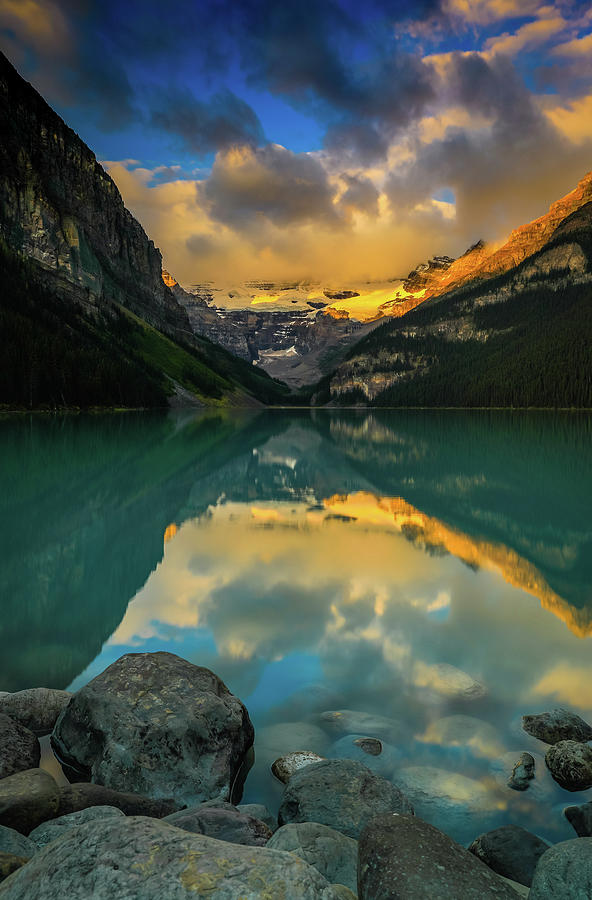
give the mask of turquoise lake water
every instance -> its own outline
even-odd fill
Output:
[[[3,600],[0,627],[0,691],[36,686],[77,689],[126,651],[168,650],[215,671],[246,704],[256,729],[256,762],[246,782],[244,802],[262,801],[277,809],[282,787],[269,775],[269,763],[284,751],[309,748],[324,755],[355,755],[415,793],[420,813],[464,842],[497,823],[516,822],[553,841],[576,836],[561,814],[564,806],[591,798],[559,789],[544,769],[544,745],[521,732],[520,715],[563,705],[592,718],[592,418],[578,413],[317,410],[6,417],[0,421],[0,579]],[[505,780],[522,750],[532,751],[537,761],[535,783],[523,794],[506,788]],[[378,736],[385,746],[380,757],[365,757],[348,733]]]

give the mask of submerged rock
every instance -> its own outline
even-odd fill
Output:
[[[328,748],[327,754],[328,758],[347,759],[352,759],[362,763],[373,772],[386,778],[390,778],[401,758],[401,751],[385,741],[363,735],[352,734],[343,736]]]
[[[5,778],[18,772],[39,767],[41,751],[38,739],[30,730],[11,718],[7,715],[0,713],[0,779]]]
[[[453,748],[465,751],[476,757],[492,758],[498,756],[504,752],[504,746],[497,729],[488,722],[471,716],[461,715],[453,715],[440,718],[429,724],[425,732],[416,738],[424,743],[435,745],[442,748]]]
[[[68,830],[78,827],[91,821],[113,817],[121,817],[125,814],[116,807],[104,806],[99,806],[59,816],[41,824],[31,831],[29,837],[35,844],[37,849],[41,849],[53,841],[63,836]]]
[[[549,848],[548,844],[532,833],[517,825],[505,825],[477,837],[467,849],[498,874],[524,885],[530,886],[539,859]]]
[[[356,841],[327,826],[314,822],[287,824],[278,829],[267,845],[269,849],[290,851],[318,870],[329,882],[343,884],[353,891],[357,891],[357,867],[358,845]]]
[[[569,791],[581,791],[592,787],[592,748],[586,744],[571,740],[562,740],[550,747],[545,756],[546,764],[553,778],[560,786]]]
[[[363,831],[359,840],[358,885],[359,898],[365,900],[455,900],[516,900],[516,892],[496,874],[473,855],[436,828],[418,818],[394,814],[383,814],[372,820]]]
[[[507,784],[511,789],[519,791],[524,791],[528,789],[535,776],[535,759],[529,752],[523,752],[513,767],[511,776],[508,780]]]
[[[352,838],[357,838],[361,830],[370,819],[382,812],[395,811],[413,814],[413,807],[401,791],[390,782],[374,774],[361,763],[351,760],[327,760],[310,765],[295,774],[287,784],[279,813],[279,824],[284,825],[291,822],[317,822],[333,828]]]
[[[266,897],[305,900],[337,900],[341,895],[315,869],[291,853],[226,843],[201,835],[190,834],[162,821],[141,817],[127,817],[92,822],[72,830],[42,850],[3,886],[2,900],[90,900],[111,900],[124,897],[128,900],[161,900],[168,897],[183,900],[210,897],[216,900],[261,900]]]
[[[270,828],[263,822],[234,808],[218,808],[211,806],[200,806],[190,809],[182,810],[166,817],[162,820],[185,831],[208,836],[218,840],[248,846],[265,846],[272,835]]]
[[[555,789],[543,756],[535,752],[529,753],[518,750],[514,750],[503,754],[491,762],[490,767],[494,779],[502,790],[509,788],[513,790],[528,790],[528,798],[540,802],[550,802]],[[527,760],[525,767],[521,769],[520,760],[524,757],[531,757],[534,761],[534,768],[533,777],[529,779],[526,774],[531,771]],[[518,787],[518,783],[513,782],[515,769],[522,787]]]
[[[37,852],[37,845],[29,838],[12,828],[5,826],[0,826],[0,852],[5,853],[12,854],[16,856],[30,858]]]
[[[576,714],[564,708],[555,708],[549,712],[545,712],[540,714],[526,715],[522,717],[522,726],[525,732],[548,744],[553,744],[567,740],[582,742],[592,740],[592,727]]]
[[[540,859],[534,875],[528,900],[588,900],[592,895],[592,838],[583,837],[561,842],[547,850]]]
[[[300,750],[288,754],[275,760],[272,764],[271,768],[272,772],[276,778],[283,783],[287,783],[294,773],[310,764],[322,761],[325,758],[311,751]]]
[[[407,737],[408,731],[407,727],[397,720],[375,714],[347,709],[324,711],[318,717],[319,724],[329,733],[335,735],[346,735],[351,734],[368,736],[396,743]]]
[[[170,797],[156,800],[132,793],[116,791],[100,785],[83,782],[68,785],[60,788],[59,801],[59,811],[63,815],[99,806],[117,807],[127,816],[139,815],[162,818],[178,810],[180,805]]]
[[[59,759],[91,781],[121,791],[130,790],[153,798],[172,797],[183,805],[213,798],[229,799],[245,757],[253,742],[254,731],[245,707],[214,673],[169,653],[157,652],[124,655],[76,693],[58,720],[52,736],[52,745]]]
[[[0,713],[5,713],[33,732],[36,736],[43,736],[51,733],[57,719],[69,702],[73,695],[67,691],[45,688],[32,688],[12,693],[0,698]]]
[[[57,815],[59,804],[59,789],[53,778],[46,772],[40,769],[31,769],[0,780],[0,823],[26,835],[39,824]]]
[[[418,663],[415,668],[414,675],[414,683],[419,687],[427,687],[444,697],[457,700],[474,701],[484,698],[487,694],[487,689],[467,673],[449,664],[443,663],[431,665],[423,663]]]
[[[592,801],[579,805],[570,806],[564,809],[564,814],[566,818],[580,837],[585,837],[592,836]]]

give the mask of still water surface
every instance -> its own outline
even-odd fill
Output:
[[[40,685],[76,690],[126,651],[168,650],[214,670],[246,704],[256,728],[256,763],[246,782],[244,802],[264,801],[276,810],[282,790],[269,775],[269,763],[283,752],[298,749],[358,757],[411,792],[420,813],[464,842],[495,825],[514,821],[554,841],[575,836],[561,814],[563,807],[589,798],[560,790],[548,776],[542,757],[546,746],[522,733],[519,716],[561,704],[592,717],[592,522],[592,418],[583,414],[465,412],[268,411],[261,413],[201,413],[10,417],[0,421],[0,583],[3,597],[0,624],[0,691]],[[507,789],[505,782],[522,750],[531,750],[537,760],[537,779],[524,794]],[[385,748],[380,757],[368,757],[347,734],[381,737]]]

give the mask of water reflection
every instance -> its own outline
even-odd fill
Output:
[[[281,791],[269,779],[268,764],[283,751],[308,748],[328,755],[361,754],[350,735],[372,733],[384,741],[383,755],[366,760],[407,787],[425,816],[465,841],[490,824],[513,820],[554,839],[571,834],[554,805],[578,800],[549,780],[540,756],[545,747],[520,731],[518,716],[560,702],[589,715],[592,709],[592,668],[587,637],[592,629],[592,532],[587,515],[592,486],[589,417],[576,415],[415,412],[353,413],[309,411],[187,417],[134,415],[88,418],[7,420],[0,429],[2,528],[0,579],[5,591],[0,638],[2,691],[38,684],[78,687],[128,649],[168,649],[218,672],[249,707],[257,732],[257,763],[247,782],[245,799],[275,803]],[[521,750],[539,753],[536,784],[522,795],[504,785]]]

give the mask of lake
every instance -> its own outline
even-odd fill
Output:
[[[589,719],[592,714],[592,452],[592,417],[582,413],[463,411],[268,410],[261,412],[194,412],[4,417],[0,422],[0,581],[3,597],[0,630],[0,691],[42,686],[76,690],[125,652],[168,650],[215,671],[246,704],[256,729],[256,762],[246,781],[244,802],[265,802],[276,811],[282,791],[268,767],[280,753],[300,749],[359,758],[412,793],[420,814],[464,842],[497,824],[518,823],[553,841],[576,836],[561,814],[564,807],[587,798],[558,788],[544,768],[545,745],[521,732],[520,715],[565,705]],[[506,787],[513,764],[525,749],[536,758],[536,779],[524,793]],[[351,735],[380,737],[384,750],[376,758],[364,752]]]

